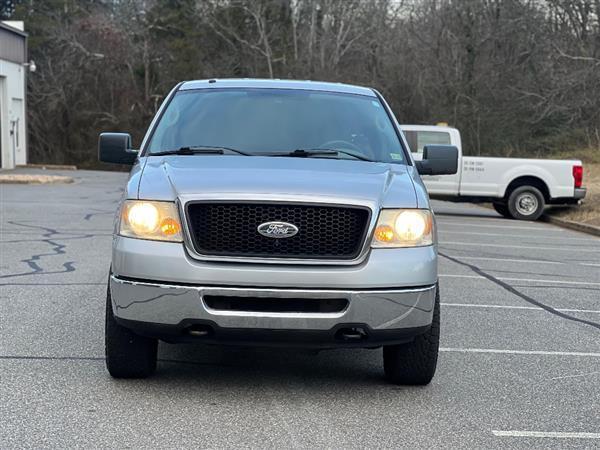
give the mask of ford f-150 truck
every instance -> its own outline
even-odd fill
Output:
[[[431,197],[454,201],[473,202],[491,202],[497,212],[506,217],[523,220],[536,220],[541,216],[546,205],[555,205],[576,204],[585,197],[586,191],[582,186],[583,170],[581,161],[530,159],[515,158],[462,156],[461,136],[458,130],[448,126],[401,125],[402,129],[409,144],[415,160],[420,160],[424,146],[435,144],[443,144],[457,146],[459,153],[459,169],[456,174],[439,176],[424,176],[423,180]]]
[[[436,228],[427,193],[418,173],[451,174],[457,171],[458,149],[445,145],[425,146],[422,160],[415,163],[392,112],[380,94],[372,89],[333,83],[268,80],[202,80],[177,84],[162,104],[137,151],[131,149],[131,135],[124,133],[101,133],[99,140],[99,157],[101,161],[133,165],[116,218],[106,305],[106,365],[113,377],[147,377],[156,370],[157,341],[245,345],[272,345],[319,348],[354,347],[383,348],[384,372],[394,384],[428,384],[433,377],[437,363],[440,323]]]

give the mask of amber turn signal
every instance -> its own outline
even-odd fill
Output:
[[[171,236],[176,234],[180,232],[180,227],[179,222],[172,218],[169,217],[162,220],[160,227],[162,233],[166,235]]]
[[[380,225],[376,228],[375,233],[375,239],[378,241],[386,243],[388,242],[392,242],[394,239],[394,231],[392,227],[388,225]]]

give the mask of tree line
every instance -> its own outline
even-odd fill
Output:
[[[375,87],[385,96],[401,123],[448,123],[461,129],[465,153],[548,156],[557,151],[587,147],[600,152],[600,0],[22,0],[3,1],[2,14],[12,20],[24,20],[29,36],[29,56],[36,61],[37,71],[28,75],[29,152],[32,162],[95,164],[97,135],[102,131],[130,131],[137,146],[157,107],[172,87],[181,80],[228,77],[293,78],[344,82]]]

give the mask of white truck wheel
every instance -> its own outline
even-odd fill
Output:
[[[540,190],[532,186],[520,186],[510,193],[507,205],[509,213],[514,219],[534,221],[538,219],[544,211],[545,203],[544,197]]]

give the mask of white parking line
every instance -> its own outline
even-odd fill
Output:
[[[547,381],[551,381],[563,379],[579,378],[584,377],[588,377],[592,375],[595,375],[600,374],[600,372],[585,372],[587,373],[582,373],[578,374],[561,376],[549,378],[548,377]]]
[[[593,267],[600,267],[600,263],[586,263],[571,261],[566,262],[558,261],[535,260],[525,259],[498,258],[488,257],[478,257],[458,255],[446,255],[449,257],[465,260],[495,261],[516,263],[537,264],[560,265],[564,265],[575,266],[577,265]]]
[[[582,439],[600,439],[600,433],[580,432],[554,432],[532,431],[506,430],[491,430],[492,434],[501,437],[523,437],[546,438],[559,438]]]
[[[525,263],[545,264],[562,265],[567,263],[555,261],[534,260],[520,259],[499,258],[481,257],[474,257],[458,255],[449,255],[447,256],[460,259],[471,260],[479,260],[500,261],[504,262]],[[569,265],[572,263],[568,263]]]
[[[521,249],[547,250],[560,251],[577,252],[581,252],[600,253],[600,247],[592,249],[578,248],[580,247],[575,248],[571,246],[559,247],[547,247],[535,246],[513,245],[497,244],[481,243],[465,242],[447,241],[443,241],[439,243],[442,246],[447,244],[452,245],[468,246],[487,247],[512,248]]]
[[[493,236],[511,238],[541,239],[559,239],[562,241],[568,240],[573,241],[589,241],[593,242],[600,243],[600,239],[594,238],[584,238],[562,237],[539,235],[517,235],[502,233],[488,233],[465,231],[455,231],[439,229],[440,234],[457,234],[473,236]]]
[[[583,285],[600,286],[600,282],[567,281],[556,280],[534,279],[517,278],[497,277],[493,277],[496,279],[502,281],[515,281],[537,283],[563,284],[566,285]],[[439,277],[452,278],[482,279],[490,281],[489,279],[483,276],[479,275],[469,275],[447,274],[439,274]]]
[[[438,350],[441,352],[466,353],[479,353],[502,354],[529,355],[556,356],[566,356],[589,357],[595,357],[600,358],[600,353],[578,352],[545,351],[529,350],[519,350],[497,349],[473,348],[447,348],[443,347]]]
[[[479,308],[502,309],[529,310],[544,312],[547,312],[543,308],[530,306],[497,305],[483,304],[476,304],[454,303],[441,303],[442,306],[456,307]],[[559,308],[552,308],[556,311],[562,312],[577,313],[583,313],[600,314],[600,310],[571,309]]]

